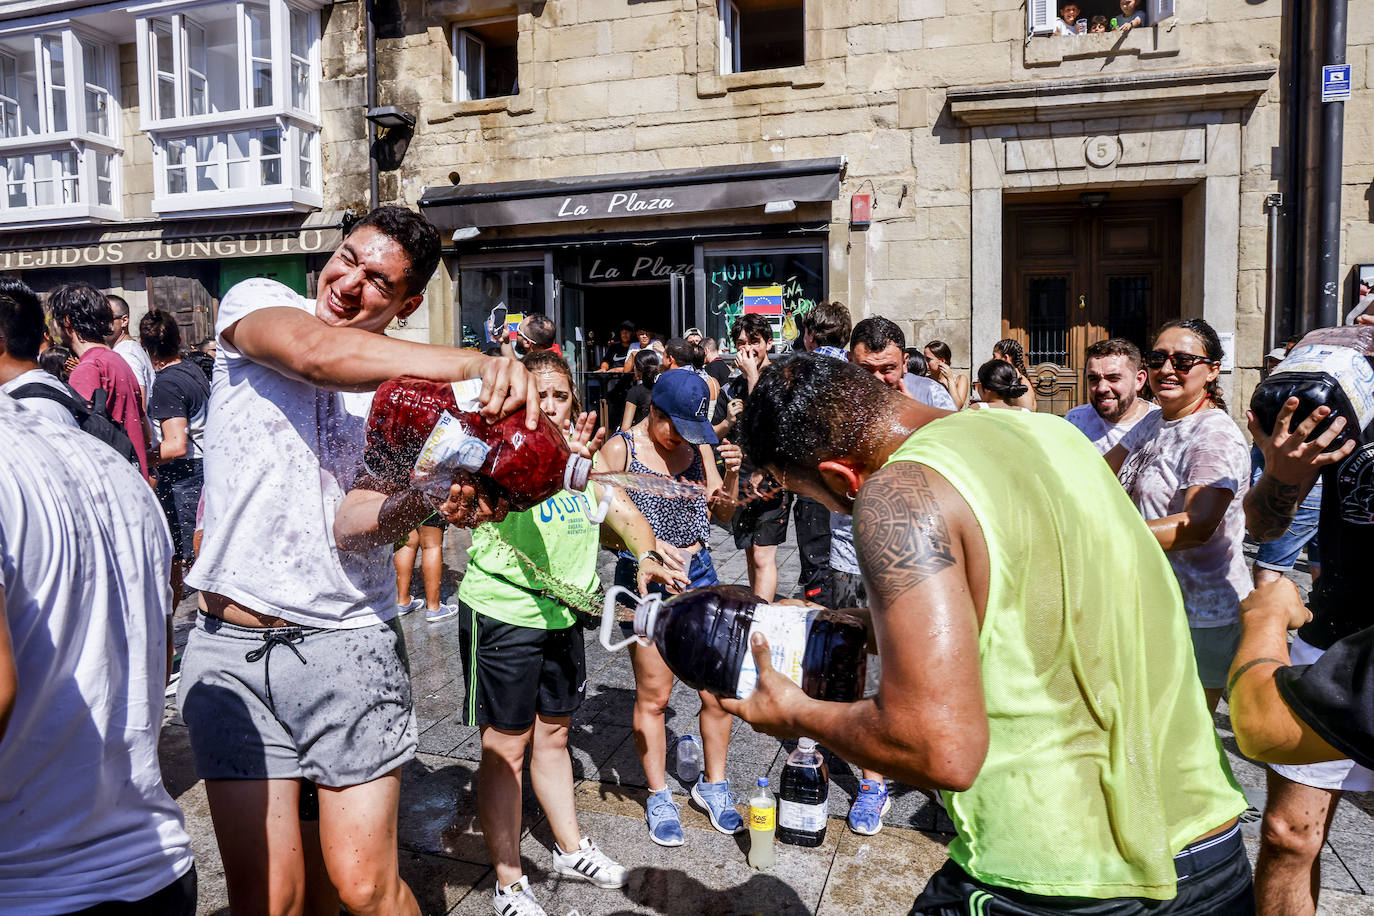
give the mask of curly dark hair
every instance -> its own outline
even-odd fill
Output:
[[[48,309],[58,327],[65,330],[64,325],[69,324],[73,334],[82,340],[93,343],[102,343],[112,334],[113,312],[105,294],[90,284],[81,282],[62,284],[50,292],[48,299]]]
[[[422,215],[406,208],[397,206],[382,206],[376,208],[346,229],[345,237],[364,227],[369,227],[391,238],[405,251],[409,259],[409,264],[405,272],[407,298],[421,294],[436,270],[440,258],[441,240],[437,229]]]

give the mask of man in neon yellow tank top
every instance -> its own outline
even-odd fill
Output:
[[[802,356],[763,374],[741,421],[742,444],[758,466],[769,468],[787,487],[852,515],[882,674],[877,696],[849,705],[812,700],[768,666],[766,645],[753,646],[761,673],[758,691],[726,708],[772,735],[811,735],[850,761],[910,783],[941,789],[957,832],[947,864],[933,876],[911,912],[937,914],[1253,914],[1250,871],[1234,819],[1247,806],[1225,762],[1198,682],[1181,596],[1165,556],[1095,449],[1070,425],[1054,416],[1006,411],[947,413],[904,398],[848,363]]]

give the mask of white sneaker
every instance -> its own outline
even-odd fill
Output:
[[[582,878],[604,888],[620,888],[625,886],[628,880],[628,869],[608,858],[590,839],[583,837],[580,842],[579,848],[570,853],[564,853],[556,842],[553,851],[554,869],[560,876]]]
[[[493,909],[498,916],[549,916],[538,903],[530,888],[527,876],[522,875],[519,880],[503,890],[498,886],[492,900]]]
[[[454,604],[441,604],[435,609],[426,609],[426,619],[428,623],[433,623],[448,619],[458,614],[459,610],[458,606]]]

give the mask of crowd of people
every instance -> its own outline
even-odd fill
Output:
[[[916,899],[912,913],[1312,914],[1320,848],[1341,791],[1374,789],[1370,687],[1374,638],[1358,576],[1369,528],[1336,499],[1305,503],[1319,476],[1330,482],[1374,447],[1356,440],[1329,449],[1344,425],[1286,404],[1272,430],[1249,424],[1257,460],[1225,407],[1219,335],[1200,318],[1166,323],[1147,350],[1114,338],[1088,348],[1086,402],[1061,419],[1039,411],[1021,344],[1003,339],[970,379],[953,369],[947,342],[910,348],[899,324],[824,301],[808,312],[789,351],[763,316],[743,315],[729,328],[733,364],[695,329],[667,341],[627,324],[600,364],[634,380],[609,432],[589,410],[546,316],[527,314],[490,355],[387,338],[386,327],[417,309],[440,256],[437,230],[408,209],[383,206],[353,225],[320,274],[313,300],[265,278],[239,282],[221,300],[211,347],[186,351],[175,316],[153,309],[130,336],[128,303],[82,283],[38,295],[15,280],[0,285],[0,760],[0,910],[19,913],[188,914],[196,909],[196,873],[182,814],[161,783],[157,739],[172,665],[171,617],[184,583],[199,593],[176,687],[236,913],[418,913],[398,866],[399,768],[417,752],[416,723],[400,616],[424,608],[429,622],[458,627],[464,677],[457,717],[481,731],[476,811],[496,875],[491,907],[502,916],[543,914],[520,854],[523,763],[553,833],[552,874],[622,888],[630,873],[579,827],[567,735],[588,683],[578,610],[550,582],[595,594],[598,550],[616,550],[615,584],[640,595],[715,585],[711,525],[729,526],[758,597],[778,601],[778,550],[793,523],[800,560],[798,600],[859,615],[871,629],[868,696],[852,704],[816,701],[772,668],[766,639],[752,641],[759,687],[745,700],[698,695],[703,766],[688,795],[722,834],[746,829],[725,771],[734,718],[782,739],[809,735],[862,771],[847,822],[857,834],[877,834],[891,805],[888,779],[937,790],[955,828],[949,859]],[[461,473],[438,498],[412,487],[408,474],[363,461],[371,391],[401,374],[441,382],[479,379],[485,416],[548,417],[597,469],[663,479],[663,488],[626,489],[599,481],[517,513],[489,480]],[[653,645],[634,645],[632,734],[649,791],[644,814],[648,840],[668,848],[687,842],[666,768],[673,673]],[[1246,805],[1215,732],[1213,714],[1226,695],[1241,749],[1273,765],[1258,868],[1253,876],[1238,830]],[[1316,527],[1324,558],[1310,614],[1286,578],[1307,527]],[[466,572],[450,603],[442,602],[443,538],[448,525],[473,529]],[[1242,548],[1247,534],[1283,546],[1251,577]],[[411,597],[418,553],[424,598]]]

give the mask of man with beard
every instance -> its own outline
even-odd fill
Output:
[[[1064,417],[1087,436],[1100,453],[1105,454],[1115,446],[1129,430],[1158,406],[1138,397],[1145,386],[1146,377],[1139,348],[1130,341],[1120,338],[1110,338],[1091,345],[1086,351],[1086,373],[1089,403],[1070,409]]]

